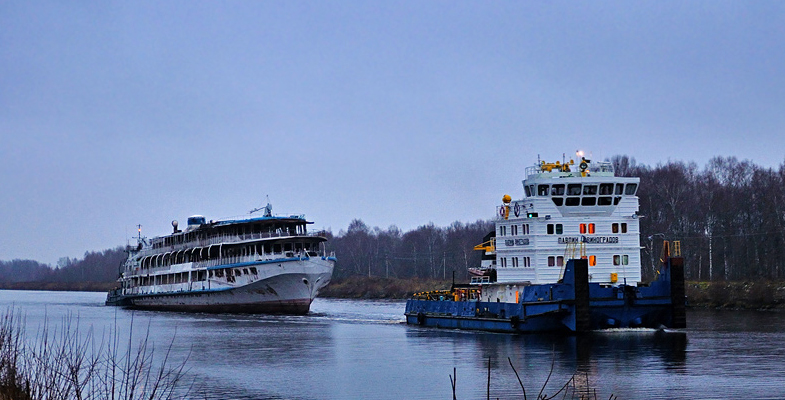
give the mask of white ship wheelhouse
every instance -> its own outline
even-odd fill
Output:
[[[583,158],[577,167],[572,160],[568,163],[540,163],[526,169],[526,177],[523,181],[524,198],[513,201],[508,195],[504,196],[502,205],[497,207],[496,236],[494,245],[485,247],[487,255],[495,252],[495,265],[485,266],[495,269],[497,283],[541,284],[558,282],[562,277],[566,260],[573,258],[588,258],[590,282],[606,284],[634,284],[641,281],[641,270],[637,189],[640,181],[637,177],[617,177],[610,162],[594,162]]]

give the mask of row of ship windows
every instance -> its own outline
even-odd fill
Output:
[[[225,275],[228,282],[235,282],[235,277],[246,275],[258,275],[258,270],[254,267],[248,268],[224,268],[226,269],[190,271],[190,282],[206,281],[208,277],[210,278],[223,278]],[[137,277],[133,279],[133,286],[163,285],[168,284],[189,283],[189,272],[183,272],[181,273],[176,273]]]
[[[581,223],[579,226],[579,230],[581,234],[596,234],[596,227],[595,223]],[[547,234],[551,235],[555,234],[559,235],[563,234],[563,224],[547,224],[546,229]],[[627,233],[628,229],[627,223],[611,223],[611,229],[612,233]],[[530,233],[529,224],[522,224],[520,227],[520,235],[527,235]],[[519,225],[510,225],[510,235],[515,236],[519,235]],[[499,236],[507,236],[507,226],[499,226]]]
[[[275,236],[290,236],[307,234],[306,228],[304,223],[296,224],[260,224],[262,223],[250,224],[241,224],[215,227],[209,230],[198,230],[182,233],[184,232],[178,231],[171,235],[166,237],[153,239],[153,247],[154,249],[188,243],[193,243],[214,238],[228,235],[233,236],[253,235],[266,237]]]
[[[541,184],[536,186],[537,188],[536,192],[538,196],[572,196],[595,196],[599,194],[600,196],[623,195],[635,195],[637,188],[637,183],[632,183],[624,184],[620,183],[584,184],[555,184],[551,185],[547,184]],[[526,196],[529,197],[533,196],[535,192],[535,185],[531,185],[525,186]]]
[[[530,232],[530,228],[529,224],[521,224],[519,233],[519,225],[510,225],[510,236],[524,235],[528,235]],[[507,236],[507,225],[503,225],[499,227],[499,236]]]
[[[501,267],[532,267],[530,257],[510,257],[508,262],[508,257],[502,257],[500,260]],[[562,267],[564,264],[564,256],[548,256],[547,261],[547,265],[550,267]],[[612,260],[614,266],[625,265],[629,265],[629,255],[613,255]],[[587,256],[589,266],[596,266],[597,260],[597,256],[593,255]]]
[[[292,256],[296,253],[305,253],[311,256],[316,256],[319,249],[319,243],[290,243],[257,243],[256,245],[234,246],[228,246],[214,245],[205,247],[183,250],[143,257],[140,263],[141,267],[146,269],[148,268],[165,267],[172,265],[193,262],[205,261],[233,257],[279,254],[285,254],[287,257]]]
[[[621,199],[621,196],[613,198],[611,197],[569,197],[565,198],[557,197],[552,198],[553,203],[557,206],[563,206],[561,205],[570,206],[603,206],[618,205]]]

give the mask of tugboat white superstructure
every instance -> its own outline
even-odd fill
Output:
[[[595,162],[582,158],[577,167],[572,160],[568,163],[540,163],[526,169],[523,184],[525,195],[524,199],[513,201],[507,194],[503,198],[503,204],[498,206],[495,240],[483,247],[487,256],[492,256],[494,262],[484,267],[495,269],[497,283],[545,284],[558,282],[563,276],[566,260],[579,258],[588,259],[589,283],[611,284],[624,283],[634,284],[641,281],[641,270],[637,189],[639,184],[639,177],[616,177],[610,162]]]
[[[512,332],[565,331],[576,332],[613,327],[661,327],[680,328],[685,326],[683,265],[678,242],[674,242],[673,249],[666,243],[656,281],[643,284],[641,270],[638,190],[639,178],[615,176],[612,163],[593,162],[579,154],[580,161],[547,163],[541,161],[525,170],[524,197],[515,201],[508,195],[503,196],[502,205],[496,207],[496,227],[475,250],[483,251],[482,266],[468,270],[473,276],[469,285],[455,285],[450,291],[419,293],[406,303],[407,323],[428,326]]]
[[[203,216],[196,215],[188,218],[188,225],[185,231],[179,230],[177,221],[173,221],[174,232],[170,235],[148,239],[139,235],[137,246],[128,248],[129,256],[123,265],[119,281],[121,287],[108,293],[106,304],[147,309],[205,312],[274,313],[305,314],[319,291],[330,282],[335,262],[334,254],[327,255],[323,243],[327,240],[323,235],[307,233],[307,222],[303,215],[272,216],[272,207],[268,204],[262,216],[208,222]]]

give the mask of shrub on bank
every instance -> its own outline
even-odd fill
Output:
[[[335,279],[326,287],[320,291],[319,297],[363,299],[407,299],[417,292],[435,290],[442,290],[450,288],[451,282],[435,280],[419,279],[404,279],[360,276],[351,276],[351,277],[340,279]]]
[[[688,306],[693,307],[740,309],[772,309],[785,308],[785,282],[762,281],[758,282],[693,282],[686,282],[686,291]],[[420,279],[405,279],[359,276],[354,276],[346,278],[335,279],[325,288],[320,293],[320,297],[363,299],[407,299],[418,292],[449,289],[451,285],[450,281]]]
[[[78,324],[72,324],[70,317],[64,320],[62,327],[51,330],[46,325],[37,332],[34,340],[28,340],[24,326],[24,319],[10,310],[2,318],[0,325],[0,400],[24,400],[109,399],[146,400],[187,398],[189,387],[182,388],[185,362],[173,366],[169,360],[171,347],[167,348],[160,364],[154,361],[152,344],[148,342],[148,335],[144,336],[135,348],[131,348],[132,336],[122,341],[115,331],[97,342],[90,331],[80,332]],[[123,349],[120,343],[124,343],[128,346]]]
[[[695,307],[741,309],[770,309],[785,308],[785,282],[765,281],[757,282],[686,282],[686,291],[688,306]]]

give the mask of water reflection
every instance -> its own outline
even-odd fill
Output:
[[[475,379],[483,379],[482,372],[487,370],[489,361],[498,394],[520,395],[520,389],[510,362],[524,381],[526,388],[539,389],[551,373],[549,388],[552,392],[575,376],[575,390],[591,392],[609,380],[616,380],[608,374],[625,374],[632,370],[638,373],[666,371],[676,373],[685,373],[687,362],[687,337],[686,332],[645,330],[622,330],[575,335],[534,334],[518,335],[432,329],[415,327],[407,330],[407,336],[414,341],[427,341],[448,348],[465,350],[453,352],[455,357],[462,360],[457,366],[472,366]]]

